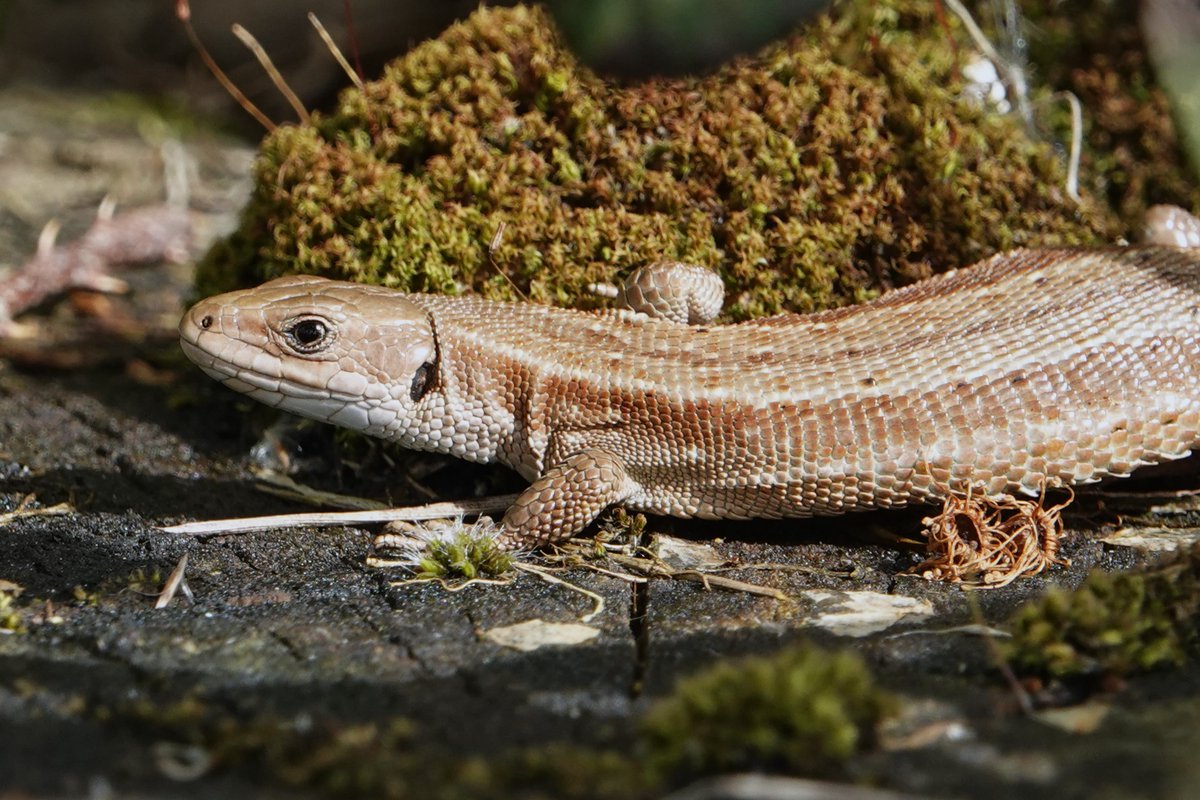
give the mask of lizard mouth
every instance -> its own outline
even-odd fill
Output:
[[[223,382],[230,378],[238,378],[238,369],[232,364],[218,359],[209,352],[188,339],[181,337],[180,346],[186,356],[211,378]]]
[[[233,363],[216,357],[211,353],[181,335],[180,345],[186,356],[211,378],[236,391],[246,394],[267,405],[277,407],[287,399],[287,393],[283,391],[284,387],[280,381],[268,381],[265,377],[245,369],[241,369]]]

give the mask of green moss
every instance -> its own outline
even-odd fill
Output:
[[[640,544],[646,531],[648,521],[645,515],[639,513],[631,514],[624,508],[619,506],[612,509],[610,513],[604,516],[599,525],[599,529],[596,541],[599,548],[598,553],[604,553],[602,544],[606,542],[617,541]]]
[[[113,587],[118,591],[129,591],[144,595],[157,595],[162,589],[164,581],[164,575],[160,569],[148,567],[138,567],[124,579],[113,582]]]
[[[98,606],[103,598],[101,592],[96,589],[89,589],[81,585],[75,585],[72,590],[72,597],[77,604],[84,606],[94,607]]]
[[[492,762],[493,789],[498,797],[527,796],[553,798],[557,800],[634,800],[640,797],[662,797],[664,793],[660,784],[639,765],[624,754],[608,750],[597,750],[568,744],[552,743],[544,746],[524,748],[507,754]]]
[[[1057,678],[1087,676],[1118,676],[1182,663],[1196,644],[1196,616],[1200,609],[1200,547],[1143,572],[1117,573],[1093,572],[1077,590],[1053,589],[1044,598],[1021,607],[1011,621],[1012,638],[1004,645],[1009,662],[1019,672]]]
[[[421,747],[413,723],[399,719],[383,724],[370,723],[336,728],[300,735],[277,726],[260,726],[260,733],[226,741],[220,751],[226,764],[249,758],[286,785],[317,791],[332,797],[421,798],[440,800],[483,800],[515,797],[604,800],[608,798],[630,800],[649,795],[651,785],[624,755],[561,745],[513,750],[491,757],[454,754]]]
[[[116,709],[106,709],[96,715],[110,724],[131,724],[145,735],[147,728],[161,741],[199,748],[215,769],[238,770],[267,775],[286,786],[316,791],[331,797],[376,797],[384,800],[415,797],[448,798],[470,797],[475,784],[471,758],[435,757],[416,746],[413,723],[402,717],[383,722],[345,725],[318,721],[298,724],[267,715],[241,720],[221,710],[219,706],[191,697],[161,706],[146,700]]]
[[[430,540],[423,557],[419,560],[415,577],[419,579],[467,579],[499,577],[511,570],[515,557],[500,546],[490,532],[466,527],[445,538],[437,538]]]
[[[129,594],[144,596],[155,596],[161,591],[165,576],[158,568],[146,567],[139,567],[124,575],[112,575],[104,578],[91,587],[77,585],[72,590],[73,599],[79,604],[89,606],[98,606],[106,602],[110,602],[119,596]]]
[[[830,653],[805,645],[775,655],[720,663],[681,682],[672,695],[659,702],[643,719],[643,737],[650,767],[663,774],[698,774],[749,769],[766,769],[808,775],[838,774],[849,757],[872,746],[877,724],[895,709],[895,700],[876,687],[862,659],[850,651]]]
[[[650,261],[668,257],[717,267],[731,289],[731,316],[739,318],[786,309],[805,310],[864,299],[872,291],[1016,245],[1108,241],[1119,232],[1116,219],[1094,203],[1073,204],[1063,195],[1063,166],[1050,146],[1029,140],[1016,121],[963,103],[959,70],[968,52],[937,20],[934,4],[913,0],[854,0],[794,37],[703,79],[663,80],[617,89],[575,63],[543,12],[523,7],[483,9],[397,60],[364,93],[348,89],[333,114],[315,116],[311,127],[282,127],[265,139],[257,162],[255,192],[236,233],[209,253],[199,274],[200,289],[207,294],[297,270],[418,290],[513,296],[509,280],[535,301],[580,305],[594,304],[582,287]],[[505,233],[493,254],[488,245],[502,225]]]

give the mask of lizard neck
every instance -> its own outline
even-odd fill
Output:
[[[478,301],[459,298],[441,298],[427,305],[416,300],[427,309],[437,342],[437,376],[435,385],[410,418],[392,420],[385,429],[375,433],[411,449],[448,454],[478,463],[503,463],[530,480],[542,470],[545,445],[537,425],[531,425],[531,405],[534,401],[536,378],[534,367],[519,358],[508,357],[475,336],[466,335],[459,310],[451,308],[457,299],[474,306]],[[486,304],[490,312],[513,311],[509,304]]]

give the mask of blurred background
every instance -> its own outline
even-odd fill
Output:
[[[228,114],[233,102],[206,70],[188,40],[172,0],[0,0],[0,84],[34,84],[97,91],[125,90],[163,97],[200,112]],[[194,0],[191,5],[193,23],[201,40],[237,85],[272,118],[286,118],[290,111],[252,55],[229,31],[236,22],[254,34],[301,99],[311,108],[326,106],[347,80],[305,18],[314,11],[349,58],[351,18],[365,76],[375,77],[384,63],[476,9],[476,0],[397,2],[390,0],[293,0],[252,4],[235,0]],[[822,0],[744,0],[735,4],[717,0],[564,0],[548,4],[574,51],[589,65],[612,77],[627,79],[710,69],[735,53],[752,51],[787,32],[828,4]],[[253,122],[233,116],[237,123],[253,131]]]

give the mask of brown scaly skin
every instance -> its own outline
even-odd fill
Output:
[[[805,316],[785,315],[729,326],[693,327],[626,311],[591,313],[474,298],[416,295],[311,277],[291,277],[205,300],[188,311],[180,325],[184,351],[211,376],[272,406],[393,440],[407,447],[508,465],[533,482],[501,521],[501,542],[510,547],[536,546],[575,534],[612,502],[647,512],[702,518],[796,517],[893,506],[938,498],[969,484],[991,494],[1025,492],[1128,473],[1140,465],[1181,457],[1200,444],[1200,248],[1148,247],[1014,251],[889,294],[865,305]],[[1171,211],[1174,241],[1200,241],[1200,221]]]

